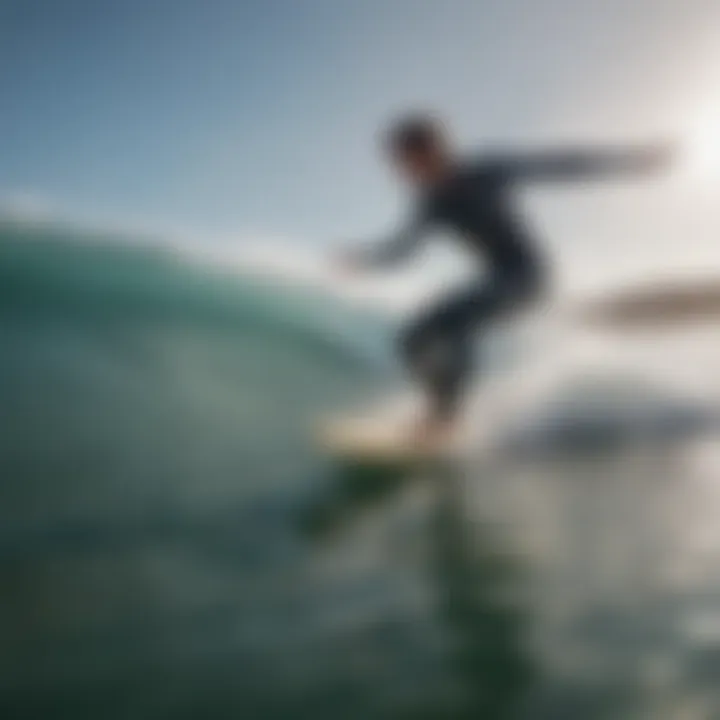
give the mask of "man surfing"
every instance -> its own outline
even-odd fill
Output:
[[[378,269],[407,258],[429,231],[436,228],[451,230],[478,268],[478,280],[439,300],[400,332],[399,351],[405,364],[424,392],[425,410],[411,433],[413,442],[436,447],[452,436],[473,369],[472,354],[474,332],[496,319],[540,300],[546,292],[549,284],[546,263],[518,210],[514,191],[524,183],[547,180],[578,180],[617,174],[644,174],[661,168],[668,156],[667,148],[656,146],[621,150],[544,152],[517,156],[493,155],[477,158],[463,158],[456,153],[443,126],[430,115],[419,114],[400,119],[390,127],[385,138],[385,151],[398,174],[409,184],[416,197],[414,210],[406,226],[395,237],[366,249],[348,252],[340,259],[345,269],[352,271]]]

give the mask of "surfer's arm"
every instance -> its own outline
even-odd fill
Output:
[[[649,175],[664,169],[672,158],[672,147],[665,145],[649,145],[636,147],[578,150],[540,151],[528,154],[499,158],[491,162],[502,176],[511,181],[578,181],[610,178],[618,176]]]
[[[428,229],[428,224],[423,214],[418,214],[388,238],[362,247],[355,255],[356,264],[366,269],[379,269],[396,265],[407,259],[416,251]]]

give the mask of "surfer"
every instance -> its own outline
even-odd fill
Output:
[[[458,156],[442,124],[429,115],[419,114],[403,118],[391,125],[384,139],[384,148],[392,165],[416,195],[414,212],[399,233],[381,243],[341,254],[342,268],[353,271],[383,268],[405,259],[434,227],[452,230],[473,260],[484,262],[485,273],[478,272],[477,280],[439,300],[401,331],[398,346],[404,363],[423,390],[427,406],[414,431],[414,439],[422,443],[441,442],[453,432],[471,375],[473,334],[489,322],[540,300],[549,288],[547,264],[519,212],[513,193],[520,183],[547,180],[577,180],[621,173],[648,173],[660,168],[668,157],[667,147],[655,146],[626,149],[543,151],[520,155],[491,154],[473,159]]]

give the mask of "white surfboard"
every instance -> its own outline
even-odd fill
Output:
[[[412,434],[411,427],[406,414],[394,414],[386,412],[379,412],[373,416],[337,418],[321,423],[317,435],[317,441],[321,449],[331,456],[347,462],[409,465],[452,457],[460,453],[461,445],[459,438],[440,443],[429,444],[418,441]]]

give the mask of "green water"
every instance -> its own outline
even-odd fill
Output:
[[[407,473],[394,468],[341,468],[317,454],[308,438],[317,417],[380,397],[398,381],[382,350],[388,337],[382,323],[320,296],[245,278],[230,278],[153,251],[41,229],[4,228],[0,234],[0,707],[2,718],[334,718],[712,719],[720,716],[720,558],[718,452],[714,439],[584,445],[574,453],[572,436],[559,453],[459,463]]]

